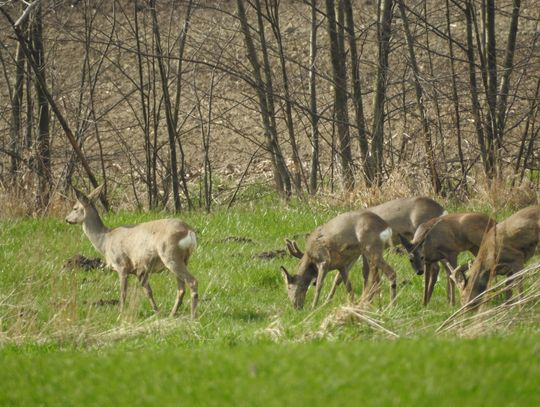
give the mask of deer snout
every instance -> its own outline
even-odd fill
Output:
[[[68,215],[65,219],[64,219],[66,223],[73,225],[73,224],[77,224],[76,220],[72,218],[72,217]]]

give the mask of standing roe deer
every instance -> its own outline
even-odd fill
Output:
[[[361,254],[366,257],[370,267],[368,282],[364,289],[363,295],[367,301],[371,300],[375,292],[379,290],[380,282],[379,269],[382,269],[391,282],[391,298],[393,302],[396,295],[396,273],[385,261],[383,257],[384,246],[392,240],[392,229],[379,216],[367,211],[345,213],[337,216],[318,228],[306,238],[306,252],[302,253],[297,275],[291,275],[284,267],[280,267],[284,274],[287,286],[289,298],[296,308],[302,308],[304,304],[307,290],[312,281],[316,278],[316,289],[313,301],[313,308],[317,304],[325,276],[331,270],[337,269],[345,283],[348,293],[352,297],[352,286],[348,278],[349,270]],[[297,250],[296,255],[301,253],[296,245],[288,249]]]
[[[177,219],[164,219],[146,222],[136,225],[119,226],[111,230],[104,225],[94,205],[102,190],[103,184],[86,196],[75,189],[77,201],[71,212],[65,218],[66,222],[73,224],[82,224],[83,230],[97,251],[104,255],[108,266],[112,267],[119,275],[120,283],[120,306],[122,311],[125,305],[127,290],[127,279],[129,274],[135,274],[142,286],[155,312],[159,312],[148,280],[149,273],[161,270],[165,267],[174,273],[177,281],[177,288],[176,299],[171,312],[171,316],[175,315],[182,302],[185,291],[185,283],[189,286],[191,293],[191,317],[196,319],[196,311],[198,300],[197,280],[188,272],[187,265],[188,260],[196,246],[196,234],[188,225]]]
[[[438,217],[447,213],[441,205],[432,199],[427,197],[411,197],[407,198],[398,198],[361,211],[370,211],[381,218],[389,225],[393,232],[392,239],[393,245],[401,244],[400,235],[409,240],[413,238],[416,230],[421,224],[433,218]],[[287,240],[287,246],[291,255],[301,258],[303,254],[298,248],[296,242]],[[328,299],[332,298],[337,287],[342,281],[341,274],[337,274],[335,278],[329,294]],[[369,273],[369,262],[363,257],[363,272],[364,286],[366,286]],[[424,270],[417,270],[417,273],[421,275]]]
[[[437,262],[441,261],[447,272],[447,293],[449,302],[454,306],[454,283],[450,276],[451,270],[456,268],[459,252],[469,251],[476,256],[484,235],[497,222],[484,214],[475,212],[450,214],[429,220],[418,227],[411,243],[402,235],[401,240],[408,252],[411,265],[418,275],[424,273],[424,282],[423,305],[428,305],[439,274],[439,266]]]
[[[522,269],[524,265],[535,253],[540,234],[540,205],[535,205],[523,209],[517,212],[491,229],[485,236],[475,260],[467,272],[462,267],[453,271],[453,277],[461,291],[461,298],[462,306],[476,299],[469,308],[476,308],[483,302],[479,296],[487,289],[491,276],[495,274],[504,275],[511,275]]]

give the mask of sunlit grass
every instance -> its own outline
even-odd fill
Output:
[[[349,404],[356,400],[374,404],[454,405],[460,402],[499,404],[536,400],[531,381],[539,377],[538,368],[530,365],[539,336],[538,320],[519,324],[493,336],[463,341],[450,332],[442,336],[435,334],[437,327],[456,310],[446,303],[446,276],[442,272],[428,308],[421,305],[423,280],[413,273],[406,256],[398,249],[388,250],[385,256],[398,273],[398,296],[396,305],[389,307],[388,282],[383,278],[382,297],[376,301],[369,315],[385,329],[348,317],[342,320],[336,316],[349,301],[342,286],[332,301],[315,309],[294,310],[288,303],[279,266],[283,265],[295,272],[297,260],[284,254],[284,238],[294,238],[303,249],[305,234],[346,208],[298,201],[285,205],[274,197],[228,209],[218,208],[210,214],[197,210],[178,216],[196,228],[199,244],[188,266],[199,282],[200,316],[196,322],[189,318],[189,295],[177,318],[166,317],[174,301],[175,281],[167,270],[149,278],[162,314],[156,317],[134,277],[130,280],[127,311],[119,318],[117,273],[105,270],[63,270],[64,260],[76,254],[94,258],[97,254],[79,226],[68,225],[60,218],[2,220],[0,226],[0,350],[5,391],[0,392],[0,404],[126,404],[126,393],[140,398],[140,404],[171,404],[180,398],[186,402],[208,404],[232,404],[242,398],[244,404],[290,404],[299,402],[315,404]],[[122,212],[104,215],[104,222],[111,227],[128,223],[137,223],[172,215]],[[361,267],[357,265],[350,272],[357,298],[362,290]],[[133,394],[127,383],[143,376]],[[334,274],[328,276],[321,298],[325,298]],[[513,389],[522,389],[517,400]],[[77,386],[84,376],[85,387]],[[311,289],[305,304],[310,305]]]

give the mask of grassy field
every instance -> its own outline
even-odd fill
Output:
[[[188,267],[198,279],[201,296],[198,321],[189,320],[188,304],[184,304],[177,319],[154,315],[137,282],[131,278],[125,315],[118,317],[118,277],[107,270],[62,270],[63,261],[77,253],[93,258],[97,255],[79,226],[66,225],[61,218],[0,220],[0,389],[0,405],[179,405],[288,405],[299,402],[311,405],[434,405],[538,405],[540,401],[540,324],[537,307],[528,310],[528,317],[514,321],[510,326],[494,329],[487,324],[484,331],[465,337],[459,329],[439,333],[435,330],[456,310],[446,303],[444,275],[428,308],[421,307],[422,279],[414,275],[404,254],[390,251],[386,257],[398,274],[398,299],[395,307],[389,307],[386,281],[383,296],[363,320],[343,313],[347,300],[342,287],[333,301],[316,309],[293,310],[288,302],[279,268],[282,263],[294,271],[296,260],[282,254],[284,237],[297,239],[303,248],[303,235],[346,208],[313,202],[284,205],[270,196],[251,204],[244,204],[231,210],[219,209],[210,214],[197,211],[180,216],[197,229],[199,245]],[[150,280],[163,315],[167,315],[173,303],[175,286],[172,275],[166,272],[153,275]],[[108,226],[147,221],[165,216],[157,213],[117,213],[103,217]],[[357,294],[361,292],[360,270],[356,265],[351,277]]]

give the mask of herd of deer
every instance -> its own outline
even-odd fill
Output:
[[[317,305],[326,274],[333,269],[338,271],[328,297],[332,297],[338,285],[343,282],[351,298],[353,293],[348,271],[362,255],[364,286],[361,300],[369,302],[380,289],[380,270],[390,279],[391,302],[396,298],[396,273],[384,259],[383,252],[387,246],[401,244],[407,250],[412,267],[418,275],[424,275],[423,305],[428,305],[438,276],[440,261],[447,272],[447,291],[449,302],[454,305],[454,285],[460,288],[462,305],[478,306],[493,274],[511,275],[519,271],[535,252],[540,234],[540,205],[531,206],[521,210],[499,223],[484,214],[475,212],[448,214],[441,205],[426,196],[393,200],[367,209],[341,214],[315,229],[306,239],[305,253],[301,251],[294,241],[286,240],[290,254],[300,259],[298,273],[294,276],[281,266],[290,299],[295,308],[303,308],[308,288],[315,282],[313,306]],[[198,300],[197,280],[187,270],[188,259],[197,245],[195,233],[191,227],[178,219],[164,219],[110,229],[104,225],[94,205],[102,190],[100,186],[87,196],[76,189],[77,202],[65,220],[72,224],[80,224],[93,245],[105,258],[107,264],[118,273],[120,281],[120,305],[122,310],[126,299],[128,274],[136,275],[154,310],[158,311],[148,279],[150,273],[166,268],[174,273],[177,281],[177,292],[171,315],[175,315],[182,301],[187,283],[191,294],[191,317],[195,319]],[[458,267],[458,253],[469,250],[476,257],[471,266],[465,264]]]

